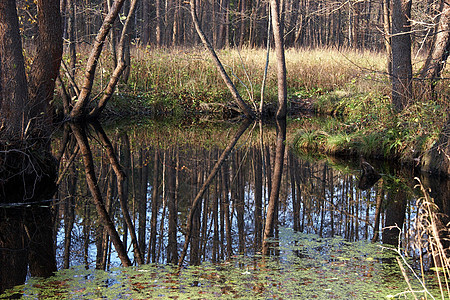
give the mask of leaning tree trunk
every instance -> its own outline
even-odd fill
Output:
[[[447,1],[443,1],[442,6],[441,13],[437,27],[435,31],[434,40],[423,69],[422,73],[422,77],[430,84],[427,88],[427,92],[431,92],[433,94],[435,86],[439,77],[440,77],[446,61],[449,55],[450,47],[450,5]]]
[[[239,107],[246,116],[246,117],[250,119],[254,119],[255,115],[251,108],[244,102],[239,93],[236,87],[233,83],[229,77],[217,55],[214,49],[201,28],[198,18],[196,10],[196,0],[190,0],[190,10],[191,14],[194,24],[196,30],[202,42],[209,52],[219,73],[233,96],[234,99]]]
[[[412,97],[412,75],[411,52],[410,17],[411,19],[411,0],[392,0],[392,35],[391,39],[392,59],[392,103],[395,110],[400,111],[404,109],[409,103]]]

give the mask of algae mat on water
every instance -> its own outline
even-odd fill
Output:
[[[383,250],[380,246],[366,242],[348,242],[341,238],[322,238],[317,235],[298,233],[290,229],[281,228],[278,250],[279,254],[269,258],[242,256],[236,256],[229,260],[218,264],[205,263],[199,266],[190,266],[179,270],[175,267],[164,265],[145,265],[140,267],[116,268],[109,272],[76,268],[59,271],[57,275],[46,280],[30,279],[25,285],[17,287],[1,296],[7,297],[15,293],[22,294],[24,299],[159,299],[212,299],[216,298],[229,299],[239,298],[244,299],[380,299],[393,298],[410,299],[414,298],[399,271],[393,251]],[[411,280],[412,289],[416,291],[424,290],[419,283]],[[417,292],[416,296],[420,298],[425,294]],[[433,293],[435,297],[439,298],[438,293]],[[430,299],[434,296],[428,295]]]

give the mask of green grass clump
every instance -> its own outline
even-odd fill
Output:
[[[362,154],[366,156],[400,159],[405,162],[410,162],[421,157],[424,153],[430,149],[433,143],[437,138],[446,119],[446,113],[442,106],[433,101],[418,101],[410,105],[398,114],[393,111],[389,98],[382,94],[368,93],[351,94],[340,92],[334,92],[321,97],[316,104],[319,111],[334,114],[336,118],[328,117],[314,123],[307,121],[301,123],[296,142],[296,148],[318,151],[328,154]]]

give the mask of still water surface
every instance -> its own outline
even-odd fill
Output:
[[[335,251],[350,251],[346,242],[370,241],[397,245],[398,239],[410,255],[419,253],[413,246],[415,241],[414,226],[418,209],[417,201],[422,195],[414,178],[418,177],[426,188],[430,188],[433,198],[444,213],[449,209],[448,182],[431,178],[422,174],[415,174],[411,167],[396,166],[388,162],[369,161],[382,178],[372,185],[361,188],[361,174],[360,159],[312,158],[295,151],[292,146],[296,131],[296,122],[289,122],[287,130],[287,145],[285,154],[275,236],[286,245],[297,245],[301,239],[330,242],[330,238],[338,238],[342,248]],[[177,263],[183,247],[187,220],[193,200],[231,139],[238,130],[239,124],[213,124],[201,121],[196,124],[177,124],[149,120],[108,127],[106,131],[125,174],[124,193],[139,248],[146,263]],[[274,166],[276,133],[274,127],[251,124],[241,137],[207,189],[193,218],[191,239],[184,265],[197,265],[207,262],[223,262],[236,257],[257,257],[261,250],[264,225]],[[62,175],[58,195],[45,215],[54,217],[53,237],[58,269],[77,268],[109,270],[120,265],[120,260],[117,256],[106,229],[99,218],[88,187],[81,157],[71,155],[77,151],[73,143],[62,159]],[[100,189],[106,208],[130,257],[134,261],[133,243],[119,200],[117,179],[107,152],[92,128],[88,132]],[[395,225],[402,229],[401,233],[396,229],[386,230],[382,228]],[[327,251],[317,251],[313,256],[319,256]],[[293,237],[290,231],[305,235]],[[328,253],[327,262],[335,255]],[[273,254],[281,254],[278,248]],[[308,257],[305,253],[296,257]],[[56,140],[55,149],[60,145]]]

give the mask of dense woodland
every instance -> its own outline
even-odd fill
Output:
[[[314,170],[315,176],[323,178],[318,184],[309,182],[304,186],[296,185],[293,179],[303,175],[286,172],[286,165],[296,166],[285,150],[288,89],[285,50],[289,47],[307,48],[322,47],[385,51],[387,59],[384,79],[390,84],[389,112],[397,134],[403,132],[403,122],[396,119],[407,107],[423,100],[434,101],[437,97],[435,91],[449,53],[450,41],[449,23],[450,9],[446,1],[410,1],[406,0],[360,1],[258,1],[205,1],[157,0],[153,2],[134,0],[97,1],[53,0],[0,0],[0,155],[0,203],[42,202],[62,196],[67,202],[54,211],[63,212],[69,237],[75,221],[73,212],[79,169],[84,169],[84,193],[90,204],[77,206],[87,217],[94,206],[98,222],[96,241],[98,250],[97,267],[105,269],[109,249],[114,248],[122,266],[141,265],[160,256],[165,237],[162,233],[167,222],[166,261],[183,266],[186,255],[191,254],[190,264],[198,264],[206,254],[207,226],[213,226],[212,260],[232,255],[229,248],[233,243],[229,226],[234,218],[226,213],[234,209],[238,231],[238,252],[246,248],[244,210],[247,204],[245,185],[254,183],[254,240],[262,255],[268,255],[272,252],[286,193],[292,193],[293,228],[300,230],[309,217],[299,211],[313,209],[320,213],[313,222],[322,231],[326,218],[332,219],[330,231],[343,233],[349,240],[370,236],[369,227],[359,227],[360,219],[369,220],[370,206],[359,202],[361,194],[346,197],[353,181],[348,178],[334,185],[332,172],[324,166]],[[97,122],[108,102],[113,101],[118,81],[126,85],[129,74],[133,47],[142,47],[151,58],[151,50],[179,48],[186,52],[200,45],[204,46],[233,99],[244,122],[224,149],[204,153],[210,163],[199,166],[197,161],[184,161],[184,154],[173,148],[158,150],[153,147],[132,155],[125,135],[114,137],[122,142],[120,147],[109,138]],[[274,47],[277,99],[270,118],[276,122],[276,139],[272,149],[249,149],[253,160],[245,162],[253,177],[246,177],[236,164],[245,161],[233,149],[252,121],[263,118],[263,100],[260,107],[241,96],[216,53],[215,49],[246,48]],[[41,235],[27,235],[26,229],[41,222],[20,213],[22,221],[35,224],[11,226],[7,209],[2,211],[5,238],[0,240],[0,263],[5,274],[10,270],[21,270],[16,278],[1,277],[8,286],[24,282],[29,258],[31,276],[50,276],[56,269],[53,229],[57,219],[50,218],[50,208],[39,214],[46,223]],[[446,175],[450,174],[449,118],[435,144],[417,162],[424,170]],[[381,215],[387,225],[404,223],[404,203],[393,201],[402,207],[388,208],[383,216],[378,199],[384,198],[381,187],[375,195],[368,193],[366,197],[377,197],[373,236],[376,240]],[[314,185],[333,195],[338,185],[339,201],[315,207],[308,196],[302,206],[296,197]],[[130,198],[138,206],[146,204],[143,191],[153,186],[149,242],[142,231],[147,221],[145,207],[130,207]],[[192,185],[195,191],[186,199],[183,225],[177,219],[177,198],[183,184]],[[106,153],[105,163],[99,166],[93,151],[98,151],[87,137],[94,134]],[[61,142],[55,148],[55,102],[63,108],[58,120],[61,127]],[[111,59],[110,74],[98,63],[106,46]],[[165,168],[182,163],[187,168],[195,168],[200,172],[180,178],[180,168]],[[120,208],[123,224],[114,219],[111,203],[113,197]],[[262,195],[263,179],[268,192],[263,214]],[[387,244],[396,244],[396,235],[383,234]],[[339,204],[344,212],[337,216],[330,208]],[[130,238],[134,262],[128,252],[127,234]],[[403,190],[398,189],[390,196],[404,198]],[[262,177],[263,161],[270,176]],[[153,172],[145,165],[144,161],[153,161]],[[70,255],[71,243],[65,246],[65,256]],[[130,184],[138,187],[134,195],[130,194]],[[323,183],[326,179],[332,180],[328,191]],[[421,62],[413,70],[412,57]],[[243,185],[232,189],[233,180]],[[58,194],[58,187],[66,188],[63,194]],[[100,88],[96,85],[99,77],[103,80]],[[185,237],[179,245],[179,232]],[[441,252],[441,261],[449,261]],[[230,208],[230,194],[235,205]],[[88,224],[82,230],[93,230]],[[18,251],[2,251],[5,249],[22,249]],[[69,258],[65,257],[63,263],[67,266]],[[161,193],[155,188],[164,185]],[[134,166],[129,160],[141,162]]]
[[[282,2],[285,31],[285,47],[350,47],[356,49],[384,50],[386,33],[385,18],[389,16],[392,4],[386,0],[345,1],[323,0],[287,0]],[[265,47],[268,33],[268,2],[259,0],[221,0],[219,1],[199,1],[197,10],[202,27],[215,48],[232,47],[236,46]],[[189,3],[181,0],[157,0],[153,1],[139,0],[130,28],[130,36],[134,45],[155,47],[194,46],[200,43],[189,13]],[[91,44],[112,1],[91,1],[61,0],[61,7],[65,20],[65,37],[74,41],[81,46],[85,43]],[[413,38],[417,48],[427,49],[433,29],[441,10],[441,1],[435,0],[412,1]],[[25,37],[32,38],[35,34],[33,11],[35,10],[33,1],[20,0],[19,4],[21,16]],[[123,21],[129,8],[129,1],[125,1],[121,21]]]

